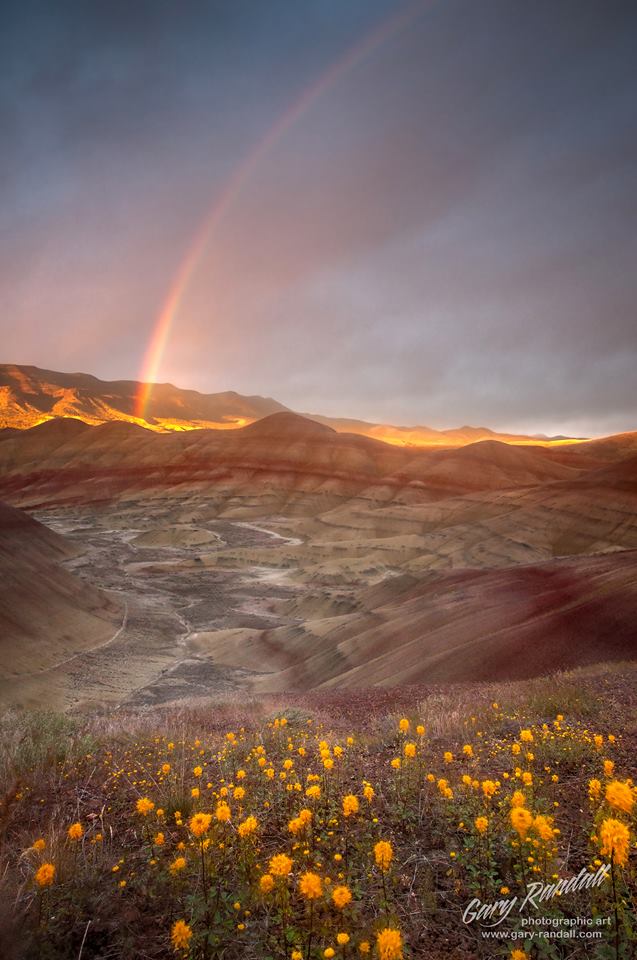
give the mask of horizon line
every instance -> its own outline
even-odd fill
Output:
[[[403,424],[390,422],[389,419],[375,420],[366,420],[358,416],[334,415],[300,412],[279,400],[274,396],[257,393],[248,394],[232,389],[209,392],[189,386],[183,387],[169,381],[153,381],[147,384],[134,378],[126,377],[114,379],[105,379],[94,374],[78,370],[57,370],[31,363],[0,362],[0,369],[14,367],[18,369],[30,368],[39,371],[70,376],[76,375],[91,378],[105,384],[127,383],[137,388],[149,385],[169,387],[179,391],[195,393],[203,397],[213,397],[225,394],[233,394],[243,398],[255,398],[272,401],[281,405],[285,410],[275,412],[289,412],[308,419],[319,417],[327,420],[344,421],[357,421],[368,426],[390,427],[402,431],[425,429],[442,434],[467,428],[476,430],[480,429],[497,434],[522,437],[529,439],[546,440],[557,440],[561,438],[585,442],[594,439],[601,439],[626,433],[637,432],[637,426],[633,429],[613,429],[609,432],[599,433],[592,432],[584,436],[562,432],[554,433],[538,430],[532,432],[520,432],[520,428],[497,427],[465,423],[456,426],[434,427],[424,423]],[[83,419],[79,417],[54,416],[50,419]],[[149,423],[155,418],[138,417],[134,419]],[[203,427],[198,429],[215,429]],[[264,417],[258,417],[253,422]]]

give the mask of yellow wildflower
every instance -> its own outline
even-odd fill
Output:
[[[401,933],[397,930],[392,928],[385,928],[378,932],[376,938],[378,952],[380,960],[402,960],[403,956],[402,949],[403,945]]]
[[[619,866],[625,866],[627,862],[628,858],[630,843],[630,832],[627,826],[622,822],[616,819],[608,818],[603,821],[599,831],[600,845],[600,851],[602,855],[611,856],[614,863]]]
[[[376,864],[382,872],[387,872],[391,864],[393,857],[393,849],[391,844],[389,841],[381,840],[374,845],[374,856]]]
[[[323,888],[321,879],[319,875],[310,871],[307,871],[301,875],[299,882],[299,891],[305,900],[312,900],[320,898],[323,892]]]
[[[36,883],[41,887],[51,886],[54,881],[56,869],[54,865],[50,863],[43,863],[36,872],[34,878]]]
[[[172,925],[171,936],[172,947],[176,951],[187,951],[189,948],[189,944],[192,937],[192,931],[189,925],[184,920],[178,920]]]
[[[192,834],[196,837],[200,837],[209,830],[212,820],[211,814],[203,813],[200,812],[193,815],[189,822],[189,828]]]
[[[495,794],[497,790],[497,786],[495,782],[489,779],[482,781],[481,785],[482,791],[485,797],[490,798]]]
[[[352,894],[348,887],[344,885],[334,887],[332,894],[332,900],[334,904],[338,909],[342,909],[350,903],[352,899]]]
[[[537,815],[533,821],[533,828],[543,841],[547,841],[553,839],[554,833],[550,818],[542,815]]]
[[[354,794],[348,794],[343,799],[342,803],[343,815],[346,817],[359,812],[359,800]]]
[[[237,828],[238,835],[242,838],[247,837],[255,833],[258,827],[258,821],[252,814],[239,824]]]
[[[274,887],[275,883],[274,878],[271,874],[267,873],[261,876],[259,883],[260,889],[262,893],[266,894],[271,892]]]
[[[290,857],[285,854],[277,854],[270,859],[269,866],[269,872],[276,877],[285,877],[292,871],[292,861]]]
[[[510,812],[510,820],[512,828],[517,832],[521,839],[524,839],[533,822],[533,818],[530,812],[525,807],[513,807]]]
[[[629,783],[614,780],[607,785],[605,794],[606,800],[610,806],[626,813],[631,813],[635,801],[634,792]]]

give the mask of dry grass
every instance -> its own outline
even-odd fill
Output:
[[[475,926],[462,924],[462,911],[472,896],[494,900],[504,884],[519,892],[527,881],[522,853],[532,855],[539,879],[571,875],[598,856],[599,841],[590,841],[605,816],[618,815],[635,835],[634,814],[611,809],[603,798],[589,802],[588,780],[607,782],[602,761],[612,755],[617,779],[637,778],[634,732],[637,727],[636,665],[617,665],[518,683],[335,692],[192,703],[152,709],[69,716],[47,713],[5,715],[0,721],[1,829],[4,841],[0,869],[0,956],[18,960],[106,960],[189,956],[194,960],[291,960],[293,949],[305,960],[323,960],[325,950],[335,949],[337,960],[354,960],[361,940],[372,944],[383,925],[402,931],[404,960],[509,956],[511,945],[482,940]],[[610,935],[603,944],[561,947],[527,943],[535,957],[629,958],[635,947],[629,903],[636,891],[634,867],[618,868],[618,948]],[[518,844],[509,822],[510,798],[526,772],[532,773],[532,787],[524,787],[531,813],[549,818],[550,836],[541,842],[531,833]],[[227,790],[233,813],[229,828],[213,823],[205,853],[187,823],[196,811],[213,812]],[[547,905],[549,917],[566,917],[571,911],[612,913],[609,891]],[[269,895],[258,889],[270,857],[283,851],[294,860],[292,874]],[[298,890],[303,867],[319,872],[324,893],[313,915]],[[374,864],[373,848],[378,839],[390,839],[395,857],[386,876]],[[193,932],[188,951],[172,951],[169,930],[181,918]],[[330,906],[329,892],[337,882],[349,886],[354,904],[341,913]],[[304,805],[313,809],[312,830],[297,837],[287,827]],[[236,824],[253,814],[259,826],[249,846],[238,838]],[[43,861],[56,865],[55,884],[41,889],[33,878]],[[362,814],[344,818],[341,799],[351,792],[359,798]],[[291,756],[298,790],[288,791],[282,775]],[[148,816],[139,815],[134,805],[144,795],[155,805]],[[315,775],[322,791],[319,801],[304,796]],[[68,840],[67,829],[75,821],[82,823],[82,840]],[[532,758],[519,733],[527,728],[534,732]],[[489,819],[488,833],[483,837],[473,826],[478,815]],[[183,873],[171,874],[170,865],[181,854],[187,860]],[[262,755],[274,772],[270,780],[256,762]],[[484,794],[482,782],[498,783],[493,799]],[[365,780],[375,788],[372,801],[362,799]],[[237,783],[246,783],[246,799],[233,798]],[[339,946],[336,933],[346,931],[352,942]],[[405,744],[414,742],[416,756],[404,756]],[[166,836],[160,847],[152,839],[157,830]],[[32,846],[38,837],[46,842],[42,852]],[[425,737],[415,733],[419,722],[427,728]],[[409,721],[409,732],[400,732],[400,720]],[[205,771],[201,780],[193,771],[200,763]]]

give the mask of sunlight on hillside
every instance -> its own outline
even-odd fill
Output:
[[[94,426],[109,422],[124,422],[140,426],[157,433],[182,432],[206,429],[211,430],[236,430],[256,422],[254,418],[229,416],[225,421],[197,420],[157,417],[149,421],[102,404],[98,413],[94,415],[65,408],[63,404],[57,404],[54,413],[43,415],[39,410],[26,408],[8,411],[0,406],[0,428],[7,427],[29,429],[52,420],[75,419]],[[415,430],[405,435],[404,431],[392,432],[390,428],[370,426],[368,430],[360,429],[359,434],[399,447],[418,449],[446,449],[460,447],[475,443],[475,439],[442,438],[433,440],[429,435],[420,437]],[[555,440],[528,438],[510,438],[497,435],[494,439],[510,445],[554,447],[586,442],[582,439],[570,438]],[[335,427],[337,432],[352,433],[352,429]]]

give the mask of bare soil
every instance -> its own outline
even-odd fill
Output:
[[[196,632],[238,628],[260,629],[286,625],[291,621],[270,609],[272,600],[295,597],[300,588],[287,582],[284,572],[262,565],[237,568],[216,565],[214,553],[229,548],[255,547],[264,550],[289,543],[287,539],[266,529],[227,520],[197,520],[196,525],[176,519],[174,503],[155,504],[150,519],[147,501],[99,509],[80,508],[38,512],[35,518],[82,549],[80,555],[65,562],[67,567],[83,580],[123,600],[125,612],[122,623],[111,640],[90,651],[77,654],[46,671],[46,678],[35,672],[25,686],[26,692],[40,688],[46,679],[45,699],[55,706],[78,707],[112,703],[134,707],[229,693],[241,688],[252,671],[217,665],[192,651],[189,640]],[[149,529],[165,533],[162,546],[141,546]],[[190,530],[209,532],[208,542],[199,546],[188,543]]]

